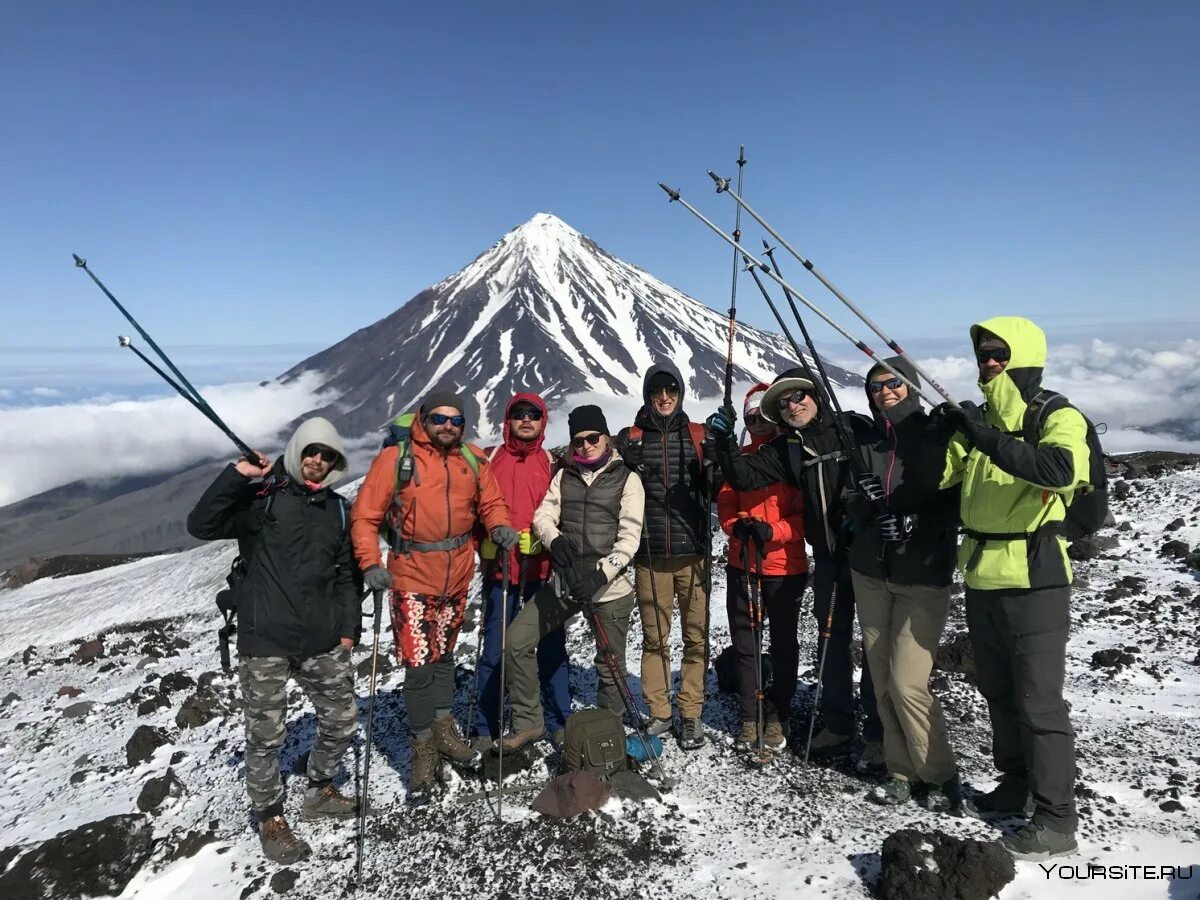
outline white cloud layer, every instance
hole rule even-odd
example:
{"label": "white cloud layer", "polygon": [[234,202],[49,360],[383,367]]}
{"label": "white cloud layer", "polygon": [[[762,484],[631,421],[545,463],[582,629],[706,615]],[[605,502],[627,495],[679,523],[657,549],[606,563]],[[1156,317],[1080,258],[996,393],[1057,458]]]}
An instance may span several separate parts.
{"label": "white cloud layer", "polygon": [[[237,456],[235,447],[215,426],[177,395],[169,398],[138,401],[94,402],[0,409],[0,454],[5,461],[5,477],[0,480],[0,506],[75,480],[99,480],[161,471],[217,455]],[[285,385],[232,384],[200,388],[206,400],[237,435],[265,453],[282,449],[277,434],[288,421],[329,401],[315,393],[322,377],[310,375]]]}

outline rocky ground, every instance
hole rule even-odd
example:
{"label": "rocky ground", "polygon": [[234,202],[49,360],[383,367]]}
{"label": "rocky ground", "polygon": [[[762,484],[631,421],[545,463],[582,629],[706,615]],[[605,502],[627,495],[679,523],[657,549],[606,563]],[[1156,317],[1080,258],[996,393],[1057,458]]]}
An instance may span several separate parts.
{"label": "rocky ground", "polygon": [[[315,850],[312,861],[286,870],[263,863],[243,793],[240,700],[236,682],[220,672],[215,643],[216,613],[201,601],[215,592],[231,551],[209,547],[0,592],[0,630],[11,653],[0,665],[0,896],[247,897],[286,893],[302,898],[347,894],[354,863],[356,825],[295,823]],[[663,765],[679,784],[659,802],[614,801],[569,823],[549,820],[527,810],[533,793],[519,790],[544,778],[553,757],[512,776],[502,822],[490,801],[457,802],[479,785],[451,773],[444,803],[414,812],[403,805],[409,734],[396,671],[387,665],[381,678],[372,748],[358,744],[347,760],[347,790],[354,790],[364,754],[373,754],[365,873],[370,896],[619,897],[862,897],[879,891],[882,870],[901,871],[923,852],[933,867],[969,852],[930,833],[991,841],[1001,832],[995,825],[926,812],[914,804],[886,811],[863,801],[871,783],[846,758],[826,767],[805,767],[790,753],[761,770],[749,768],[731,747],[737,716],[733,697],[719,693],[712,676],[705,748],[688,756],[671,746]],[[1137,458],[1112,487],[1117,525],[1075,550],[1079,576],[1067,685],[1078,737],[1081,852],[1073,864],[1200,865],[1200,741],[1195,710],[1200,688],[1200,468],[1188,458]],[[973,659],[957,603],[932,685],[944,704],[965,779],[977,790],[992,785],[987,710],[973,684]],[[1048,880],[1035,864],[1020,864],[1001,896],[1061,896],[1070,889],[1099,894],[1117,885]],[[315,725],[310,708],[296,691],[282,767],[300,774]],[[595,697],[588,636],[576,622],[571,631],[573,693],[584,704]],[[1111,896],[1183,897],[1181,881],[1125,882]],[[808,670],[793,713],[793,742],[802,744],[812,697]],[[458,712],[464,714],[474,645],[470,629],[460,648]],[[728,643],[720,577],[713,612],[713,655]],[[288,808],[298,809],[303,776],[289,778]],[[55,628],[30,644],[41,610]],[[370,655],[361,647],[356,654],[364,676]],[[630,657],[635,669],[641,646],[631,639]],[[807,621],[803,632],[810,652],[816,644]],[[365,717],[366,677],[358,682]]]}

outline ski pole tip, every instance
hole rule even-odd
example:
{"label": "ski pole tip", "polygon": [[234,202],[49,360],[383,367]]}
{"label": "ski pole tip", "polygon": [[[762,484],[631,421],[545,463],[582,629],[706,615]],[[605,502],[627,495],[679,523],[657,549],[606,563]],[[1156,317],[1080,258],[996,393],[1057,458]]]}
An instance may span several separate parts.
{"label": "ski pole tip", "polygon": [[79,256],[78,254],[72,253],[72,256],[76,267],[84,268],[87,264],[85,259]]}
{"label": "ski pole tip", "polygon": [[131,338],[126,335],[118,335],[118,343],[121,348],[126,348],[131,346]]}
{"label": "ski pole tip", "polygon": [[668,186],[665,183],[659,182],[659,186],[666,192],[672,202],[676,201],[680,199],[680,193],[679,191]]}
{"label": "ski pole tip", "polygon": [[729,179],[723,178],[714,173],[710,169],[707,173],[713,180],[715,184],[717,193],[725,192],[728,189],[730,184]]}

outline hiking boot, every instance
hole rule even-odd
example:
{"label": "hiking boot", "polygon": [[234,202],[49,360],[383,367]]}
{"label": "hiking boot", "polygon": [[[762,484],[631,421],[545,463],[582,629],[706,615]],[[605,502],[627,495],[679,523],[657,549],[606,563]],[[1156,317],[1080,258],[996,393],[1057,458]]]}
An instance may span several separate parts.
{"label": "hiking boot", "polygon": [[869,797],[875,802],[885,806],[895,806],[908,802],[912,793],[912,786],[908,780],[895,776],[891,776],[884,782],[871,790]]}
{"label": "hiking boot", "polygon": [[941,785],[931,783],[926,785],[926,793],[923,805],[932,812],[951,813],[957,813],[961,810],[963,802],[961,783],[959,777],[956,773],[951,779]]}
{"label": "hiking boot", "polygon": [[1033,814],[1034,808],[1033,800],[1026,785],[1013,779],[1003,779],[992,791],[964,801],[963,808],[968,814],[980,819],[994,819],[1016,817],[1027,818]]}
{"label": "hiking boot", "polygon": [[520,750],[545,736],[545,725],[539,725],[535,727],[503,736],[493,747],[493,753],[497,753],[501,744],[506,753]]}
{"label": "hiking boot", "polygon": [[1029,861],[1043,861],[1053,857],[1077,852],[1078,845],[1074,834],[1059,832],[1042,825],[1030,822],[1016,832],[1001,839],[1000,843],[1014,858]]}
{"label": "hiking boot", "polygon": [[482,754],[464,741],[459,734],[453,716],[447,715],[435,721],[432,729],[433,733],[432,742],[441,757],[454,764],[470,769],[477,769],[482,763]]}
{"label": "hiking boot", "polygon": [[734,745],[735,749],[740,752],[748,752],[757,749],[758,743],[758,728],[756,722],[751,721],[749,722],[743,722],[741,732],[735,740]]}
{"label": "hiking boot", "polygon": [[672,718],[655,718],[651,719],[647,727],[647,733],[651,736],[661,736],[670,732],[673,728],[673,722]]}
{"label": "hiking boot", "polygon": [[776,752],[781,751],[787,746],[787,739],[781,723],[777,721],[769,721],[765,723],[764,736],[764,746],[768,749]]}
{"label": "hiking boot", "polygon": [[683,718],[680,732],[679,741],[680,748],[684,750],[694,750],[702,748],[705,742],[705,737],[701,718]]}
{"label": "hiking boot", "polygon": [[816,759],[832,756],[849,750],[852,739],[851,735],[837,733],[823,727],[813,738],[809,750],[810,757]]}
{"label": "hiking boot", "polygon": [[270,861],[284,865],[290,865],[308,858],[311,854],[310,846],[294,834],[283,815],[279,815],[260,822],[260,837],[263,854]]}
{"label": "hiking boot", "polygon": [[495,741],[490,735],[477,735],[471,739],[470,746],[482,755],[492,751]]}
{"label": "hiking boot", "polygon": [[423,741],[414,736],[411,746],[412,750],[411,773],[407,796],[407,804],[414,806],[426,805],[430,800],[436,787],[439,754],[432,737]]}
{"label": "hiking boot", "polygon": [[550,735],[549,740],[555,752],[562,752],[565,742],[565,729],[556,729]]}
{"label": "hiking boot", "polygon": [[319,785],[310,785],[305,791],[301,814],[304,819],[329,818],[352,818],[358,813],[357,799],[341,794],[329,781]]}
{"label": "hiking boot", "polygon": [[857,771],[865,773],[880,774],[886,772],[887,767],[882,741],[867,741],[856,765]]}

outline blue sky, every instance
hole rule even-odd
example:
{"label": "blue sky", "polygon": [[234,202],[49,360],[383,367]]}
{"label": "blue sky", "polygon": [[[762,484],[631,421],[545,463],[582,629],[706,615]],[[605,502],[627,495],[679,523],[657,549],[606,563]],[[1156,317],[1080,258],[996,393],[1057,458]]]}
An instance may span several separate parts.
{"label": "blue sky", "polygon": [[[733,173],[738,142],[747,144],[746,196],[802,251],[903,342],[962,335],[971,320],[997,313],[1030,314],[1056,336],[1145,332],[1194,337],[1200,268],[1200,5],[1194,3],[860,4],[780,4],[362,3],[126,3],[0,5],[0,144],[1,348],[109,348],[123,323],[69,258],[78,251],[164,346],[278,344],[317,349],[387,314],[540,210],[555,213],[612,251],[721,310],[728,305],[729,254],[655,187],[663,179],[730,229],[734,206],[713,195],[706,168]],[[739,289],[744,318],[766,327],[770,317],[747,279]],[[793,264],[785,273],[821,304],[836,302]],[[286,369],[265,355],[261,378]]]}

